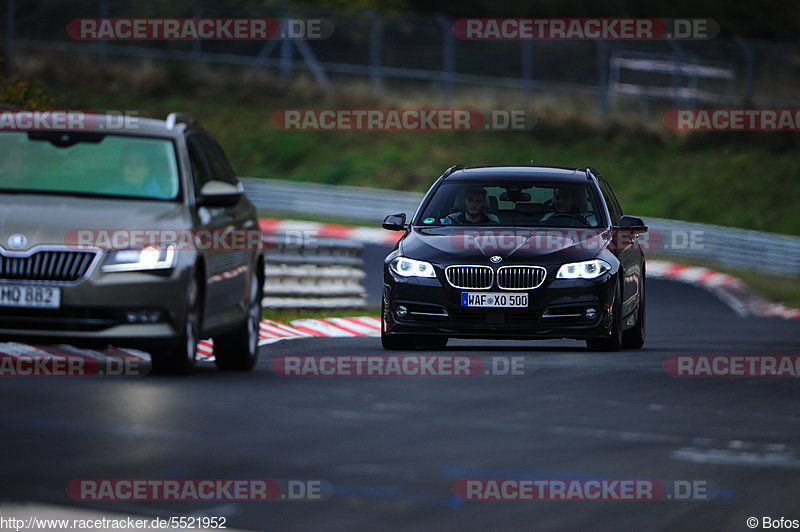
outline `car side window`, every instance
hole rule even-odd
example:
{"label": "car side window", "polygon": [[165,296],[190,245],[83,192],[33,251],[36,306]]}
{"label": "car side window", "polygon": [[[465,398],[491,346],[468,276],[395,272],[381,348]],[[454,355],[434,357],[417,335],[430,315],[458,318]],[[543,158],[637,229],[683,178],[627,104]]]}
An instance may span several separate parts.
{"label": "car side window", "polygon": [[201,187],[212,179],[212,175],[209,169],[197,135],[192,135],[187,138],[187,145],[189,157],[191,165],[193,182],[196,195],[199,194]]}
{"label": "car side window", "polygon": [[622,214],[621,208],[607,181],[601,179],[600,184],[600,188],[612,219],[612,225],[618,225]]}
{"label": "car side window", "polygon": [[234,185],[238,185],[238,179],[228,160],[219,144],[209,136],[205,135],[198,135],[199,143],[205,157],[209,164],[212,179],[219,180]]}

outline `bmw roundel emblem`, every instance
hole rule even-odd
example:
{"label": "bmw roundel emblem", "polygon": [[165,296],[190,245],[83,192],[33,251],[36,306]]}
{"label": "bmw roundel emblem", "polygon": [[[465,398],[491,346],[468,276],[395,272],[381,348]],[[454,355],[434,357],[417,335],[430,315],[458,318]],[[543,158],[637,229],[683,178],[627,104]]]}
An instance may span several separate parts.
{"label": "bmw roundel emblem", "polygon": [[8,238],[7,243],[10,249],[14,249],[16,250],[23,249],[27,244],[27,238],[22,234],[13,234]]}
{"label": "bmw roundel emblem", "polygon": [[502,259],[502,257],[496,255],[489,258],[492,263],[499,263]]}

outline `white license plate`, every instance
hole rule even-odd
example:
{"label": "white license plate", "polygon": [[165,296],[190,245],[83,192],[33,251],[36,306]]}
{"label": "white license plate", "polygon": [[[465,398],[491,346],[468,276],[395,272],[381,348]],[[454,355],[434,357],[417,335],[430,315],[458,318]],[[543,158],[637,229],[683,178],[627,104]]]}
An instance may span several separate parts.
{"label": "white license plate", "polygon": [[60,308],[60,288],[54,287],[24,285],[4,284],[0,284],[0,306],[5,307],[44,308]]}
{"label": "white license plate", "polygon": [[461,295],[461,303],[463,307],[506,307],[504,308],[524,307],[528,307],[528,293],[485,292],[463,292]]}

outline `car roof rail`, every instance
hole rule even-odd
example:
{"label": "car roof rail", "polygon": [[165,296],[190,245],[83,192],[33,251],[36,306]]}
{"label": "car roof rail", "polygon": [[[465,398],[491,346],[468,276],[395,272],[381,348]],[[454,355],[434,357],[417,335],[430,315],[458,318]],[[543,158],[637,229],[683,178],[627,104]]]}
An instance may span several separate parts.
{"label": "car roof rail", "polygon": [[464,165],[454,165],[449,168],[443,173],[442,178],[446,178],[447,177],[453,173],[459,170],[466,168]]}
{"label": "car roof rail", "polygon": [[602,177],[599,171],[596,169],[592,167],[586,167],[585,171],[586,173],[587,180],[592,180],[592,176],[598,179]]}
{"label": "car roof rail", "polygon": [[168,114],[166,118],[166,125],[167,129],[174,129],[177,124],[181,123],[189,125],[199,125],[198,121],[190,115],[186,113],[173,112]]}

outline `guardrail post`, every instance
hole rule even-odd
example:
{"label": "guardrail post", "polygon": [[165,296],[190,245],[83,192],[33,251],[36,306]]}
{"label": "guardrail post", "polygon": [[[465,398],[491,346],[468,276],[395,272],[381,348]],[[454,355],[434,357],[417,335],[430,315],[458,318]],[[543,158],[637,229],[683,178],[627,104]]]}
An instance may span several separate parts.
{"label": "guardrail post", "polygon": [[[199,57],[202,52],[203,44],[203,40],[199,38],[196,38],[192,40],[191,48],[192,54],[192,60],[195,64],[200,61]],[[202,18],[203,14],[202,6],[197,3],[197,0],[191,0],[191,17],[197,19]]]}
{"label": "guardrail post", "polygon": [[382,19],[378,13],[370,11],[371,24],[370,45],[370,71],[371,93],[374,97],[378,95],[382,92],[383,85],[382,60]]}
{"label": "guardrail post", "polygon": [[608,114],[609,92],[608,65],[609,58],[608,55],[608,44],[602,39],[595,40],[596,46],[597,82],[597,113],[598,119],[603,123],[606,119]]}
{"label": "guardrail post", "polygon": [[673,62],[674,66],[673,75],[673,106],[677,108],[682,106],[682,98],[680,89],[682,77],[681,72],[681,66],[683,58],[683,49],[679,42],[675,39],[667,39],[673,51]]}
{"label": "guardrail post", "polygon": [[743,52],[745,65],[745,87],[744,104],[748,106],[752,104],[753,94],[754,62],[754,53],[752,48],[742,37],[738,36],[733,40]]}
{"label": "guardrail post", "polygon": [[445,85],[445,97],[448,104],[452,101],[454,89],[455,71],[455,37],[453,34],[450,20],[443,16],[437,14],[436,19],[442,29],[443,43],[442,53],[443,57],[443,64],[442,79]]}
{"label": "guardrail post", "polygon": [[[280,74],[280,86],[284,89],[288,88],[291,80],[292,60],[293,53],[292,48],[292,42],[287,38],[282,38],[280,44],[280,60],[279,64]],[[287,31],[284,29],[284,34],[288,35]]]}
{"label": "guardrail post", "polygon": [[533,82],[534,70],[533,47],[533,41],[529,39],[524,39],[520,41],[521,43],[521,69],[524,101],[526,108],[530,108],[532,101]]}
{"label": "guardrail post", "polygon": [[303,40],[298,40],[293,43],[297,48],[306,65],[325,94],[325,96],[329,101],[331,98],[333,93],[329,79],[325,71],[316,58],[307,42]]}
{"label": "guardrail post", "polygon": [[[106,65],[108,58],[108,43],[104,40],[100,40],[98,47],[99,49],[99,61],[101,65]],[[109,18],[109,5],[108,0],[100,0],[99,7],[99,18],[104,19]]]}
{"label": "guardrail post", "polygon": [[6,22],[5,27],[6,31],[5,44],[5,67],[7,75],[11,76],[13,69],[13,57],[15,18],[15,4],[16,0],[8,0],[6,12]]}

